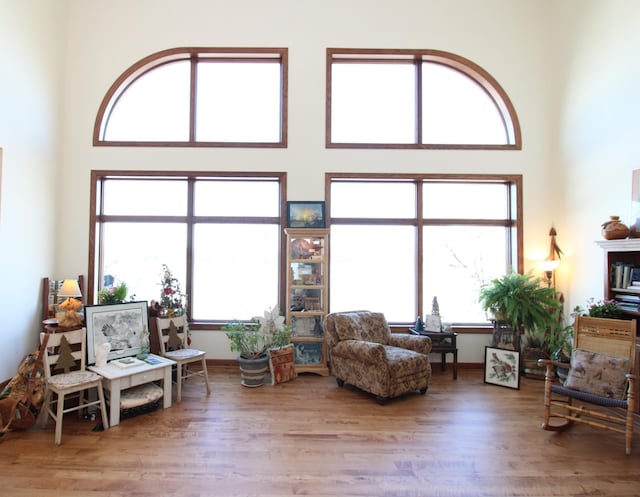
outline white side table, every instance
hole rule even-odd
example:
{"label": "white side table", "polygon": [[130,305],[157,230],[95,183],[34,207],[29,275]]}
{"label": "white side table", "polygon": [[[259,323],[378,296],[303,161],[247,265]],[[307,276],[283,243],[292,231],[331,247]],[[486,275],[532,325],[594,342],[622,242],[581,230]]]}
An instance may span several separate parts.
{"label": "white side table", "polygon": [[120,399],[121,391],[126,389],[159,380],[163,380],[163,408],[171,407],[172,401],[172,366],[176,364],[175,361],[151,354],[151,356],[159,360],[158,364],[150,364],[146,363],[128,368],[122,368],[108,363],[104,367],[90,366],[87,368],[103,377],[103,388],[109,391],[110,397],[110,407],[109,420],[110,426],[118,425],[120,421]]}

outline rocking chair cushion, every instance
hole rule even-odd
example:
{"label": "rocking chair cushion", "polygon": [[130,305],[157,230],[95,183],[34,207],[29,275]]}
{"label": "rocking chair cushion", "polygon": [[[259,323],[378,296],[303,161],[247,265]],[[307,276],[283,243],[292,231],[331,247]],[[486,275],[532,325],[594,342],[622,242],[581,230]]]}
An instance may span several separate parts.
{"label": "rocking chair cushion", "polygon": [[622,400],[626,394],[627,380],[626,375],[630,373],[631,363],[629,359],[621,357],[614,357],[581,349],[574,349],[572,353],[571,366],[569,373],[564,385],[565,387],[603,397]]}

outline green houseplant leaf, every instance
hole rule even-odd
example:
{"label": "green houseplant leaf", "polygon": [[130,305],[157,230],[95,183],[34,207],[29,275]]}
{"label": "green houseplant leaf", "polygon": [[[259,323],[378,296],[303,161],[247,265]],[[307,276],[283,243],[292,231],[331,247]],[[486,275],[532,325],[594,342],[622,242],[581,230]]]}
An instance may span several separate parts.
{"label": "green houseplant leaf", "polygon": [[530,333],[534,333],[538,330],[545,330],[555,324],[559,305],[554,288],[542,286],[540,279],[536,278],[531,274],[521,274],[513,272],[492,280],[481,287],[479,301],[485,311],[493,313],[498,320],[506,321],[518,332],[524,331]]}
{"label": "green houseplant leaf", "polygon": [[222,327],[230,343],[230,351],[239,353],[242,358],[247,359],[255,359],[265,355],[270,348],[276,348],[281,347],[290,343],[291,335],[291,327],[284,324],[284,319],[279,316],[278,306],[265,312],[265,317],[253,318],[248,322],[236,321],[229,323]]}

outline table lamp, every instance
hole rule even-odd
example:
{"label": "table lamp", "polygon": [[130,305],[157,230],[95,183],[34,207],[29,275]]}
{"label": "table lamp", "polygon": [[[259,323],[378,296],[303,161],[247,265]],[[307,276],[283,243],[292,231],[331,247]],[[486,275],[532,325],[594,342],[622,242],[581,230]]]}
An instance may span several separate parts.
{"label": "table lamp", "polygon": [[63,281],[63,283],[58,293],[58,297],[68,297],[65,301],[59,304],[59,308],[65,312],[63,317],[59,321],[58,325],[65,327],[72,327],[82,325],[83,318],[78,314],[77,309],[81,307],[82,303],[75,299],[83,296],[82,295],[77,280],[69,279]]}

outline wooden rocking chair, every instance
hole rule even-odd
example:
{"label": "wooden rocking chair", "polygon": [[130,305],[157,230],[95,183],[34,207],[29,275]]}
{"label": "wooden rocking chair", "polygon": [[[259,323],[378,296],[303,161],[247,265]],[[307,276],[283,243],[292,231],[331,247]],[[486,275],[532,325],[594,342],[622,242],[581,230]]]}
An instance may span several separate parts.
{"label": "wooden rocking chair", "polygon": [[[636,321],[576,316],[574,330],[573,350],[569,375],[563,385],[554,382],[554,362],[546,360],[538,361],[546,366],[544,393],[544,417],[542,428],[546,430],[557,431],[565,430],[575,423],[580,423],[593,427],[624,434],[626,455],[630,455],[633,435],[635,398],[635,384],[640,378],[632,373],[635,365],[636,343]],[[574,400],[588,403],[589,407],[574,405]],[[552,423],[552,418],[558,418],[564,421]]]}

